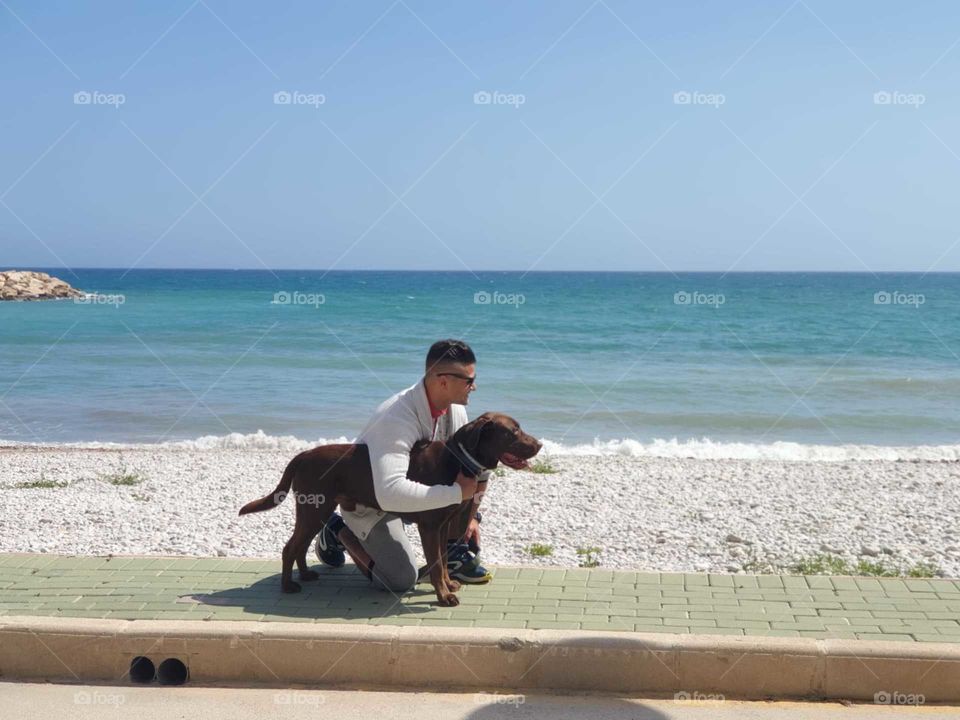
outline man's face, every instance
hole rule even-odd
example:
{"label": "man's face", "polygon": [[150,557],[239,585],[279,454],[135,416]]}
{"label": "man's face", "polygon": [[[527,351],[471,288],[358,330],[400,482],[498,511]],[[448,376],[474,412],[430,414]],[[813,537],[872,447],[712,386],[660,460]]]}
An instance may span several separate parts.
{"label": "man's face", "polygon": [[[475,389],[474,383],[464,379],[455,375],[444,375],[443,379],[447,381],[447,386],[451,403],[458,404],[467,405],[469,401],[469,396]],[[476,374],[476,364],[470,364],[468,365],[457,365],[456,374],[468,378],[475,378]]]}

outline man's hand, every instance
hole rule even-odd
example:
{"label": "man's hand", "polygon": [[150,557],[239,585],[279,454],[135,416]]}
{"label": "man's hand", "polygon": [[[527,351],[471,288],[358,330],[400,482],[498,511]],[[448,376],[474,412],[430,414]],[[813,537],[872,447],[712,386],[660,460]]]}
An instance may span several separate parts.
{"label": "man's hand", "polygon": [[468,477],[461,472],[459,472],[455,482],[460,486],[462,500],[467,500],[473,498],[477,490],[477,479]]}
{"label": "man's hand", "polygon": [[474,517],[470,522],[464,537],[464,542],[469,544],[472,538],[476,547],[479,548],[480,544],[480,536],[479,523]]}

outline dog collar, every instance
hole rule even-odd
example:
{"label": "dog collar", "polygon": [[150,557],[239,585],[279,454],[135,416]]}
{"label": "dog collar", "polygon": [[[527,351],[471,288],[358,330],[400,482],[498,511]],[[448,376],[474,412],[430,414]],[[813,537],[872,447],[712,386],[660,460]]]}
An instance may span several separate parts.
{"label": "dog collar", "polygon": [[479,462],[466,450],[462,444],[458,442],[458,447],[464,458],[459,458],[467,471],[475,476],[488,469]]}

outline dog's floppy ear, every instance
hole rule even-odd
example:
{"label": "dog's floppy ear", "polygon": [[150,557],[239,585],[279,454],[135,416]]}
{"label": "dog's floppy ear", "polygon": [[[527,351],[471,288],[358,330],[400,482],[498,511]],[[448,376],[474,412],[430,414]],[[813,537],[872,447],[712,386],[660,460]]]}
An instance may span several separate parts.
{"label": "dog's floppy ear", "polygon": [[469,430],[463,443],[467,450],[471,452],[475,451],[479,444],[481,434],[483,430],[491,420],[488,416],[482,415],[471,423],[472,426]]}

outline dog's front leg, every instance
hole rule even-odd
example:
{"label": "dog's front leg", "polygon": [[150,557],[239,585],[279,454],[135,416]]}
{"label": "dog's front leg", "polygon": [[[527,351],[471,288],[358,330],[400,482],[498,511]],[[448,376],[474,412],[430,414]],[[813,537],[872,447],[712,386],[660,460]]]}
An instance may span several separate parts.
{"label": "dog's front leg", "polygon": [[439,581],[445,597],[439,604],[447,606],[459,606],[459,599],[455,593],[460,588],[460,584],[451,579],[448,572],[446,547],[449,528],[448,523],[443,523],[435,531],[436,545],[436,566],[440,573]]}
{"label": "dog's front leg", "polygon": [[447,549],[448,544],[447,541],[456,522],[456,518],[446,520],[440,528],[441,548],[441,562],[443,581],[446,587],[450,593],[456,593],[461,587],[461,583],[452,579],[449,573]]}
{"label": "dog's front leg", "polygon": [[442,526],[428,525],[420,522],[419,527],[424,552],[430,575],[430,580],[437,594],[438,602],[441,606],[454,606],[459,604],[458,597],[448,589],[444,576],[445,570],[445,540],[442,536]]}

